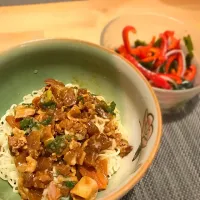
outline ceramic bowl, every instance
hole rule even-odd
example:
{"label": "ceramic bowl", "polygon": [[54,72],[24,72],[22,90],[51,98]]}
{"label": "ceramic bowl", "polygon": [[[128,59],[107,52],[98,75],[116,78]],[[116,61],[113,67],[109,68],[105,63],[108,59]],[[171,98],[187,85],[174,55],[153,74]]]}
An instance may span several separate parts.
{"label": "ceramic bowl", "polygon": [[200,43],[200,39],[197,33],[198,31],[194,29],[196,24],[193,22],[185,22],[172,17],[156,13],[144,12],[145,13],[140,12],[140,13],[135,12],[135,14],[131,14],[123,15],[112,20],[107,24],[102,32],[100,40],[100,44],[105,47],[113,50],[120,46],[123,42],[122,37],[122,31],[125,26],[130,25],[134,26],[137,31],[137,35],[130,34],[130,40],[132,44],[137,39],[145,41],[151,41],[152,36],[157,36],[166,30],[171,30],[175,31],[177,37],[182,38],[188,34],[190,34],[192,38],[194,46],[194,55],[195,53],[194,63],[197,67],[197,74],[194,83],[194,88],[185,90],[180,90],[176,91],[170,90],[166,90],[157,88],[153,88],[156,94],[160,104],[163,113],[182,110],[187,102],[198,94],[200,93],[200,69],[198,66],[199,61],[197,55],[200,55],[200,49],[197,47]]}
{"label": "ceramic bowl", "polygon": [[[85,87],[96,94],[102,95],[109,101],[114,100],[116,103],[121,115],[122,123],[127,131],[128,135],[128,140],[134,149],[129,155],[122,160],[120,169],[113,177],[110,181],[108,187],[105,191],[99,192],[97,200],[115,200],[120,198],[132,188],[143,176],[155,157],[161,138],[162,120],[158,101],[151,87],[138,70],[124,59],[116,54],[99,46],[80,41],[70,40],[45,40],[32,42],[19,46],[0,55],[0,94],[1,98],[0,111],[1,117],[11,104],[21,102],[23,96],[34,90],[40,89],[44,84],[44,80],[49,77],[57,79],[65,83],[71,83],[78,84],[82,87]],[[7,200],[16,200],[20,199],[19,195],[13,193],[11,188],[7,182],[0,180],[0,199]]]}

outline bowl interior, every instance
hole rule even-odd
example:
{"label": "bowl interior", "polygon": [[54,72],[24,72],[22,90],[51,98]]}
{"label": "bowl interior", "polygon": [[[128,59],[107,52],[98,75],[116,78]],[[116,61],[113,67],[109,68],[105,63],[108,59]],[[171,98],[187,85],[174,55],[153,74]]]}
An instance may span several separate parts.
{"label": "bowl interior", "polygon": [[[100,41],[101,45],[111,49],[115,49],[123,44],[122,35],[122,31],[125,26],[130,25],[134,26],[138,32],[135,34],[130,33],[129,38],[132,45],[137,38],[143,41],[150,42],[153,36],[158,37],[160,33],[164,32],[166,30],[170,30],[175,31],[176,38],[182,38],[190,34],[193,42],[194,50],[194,57],[193,62],[197,67],[197,73],[196,77],[194,81],[194,88],[180,91],[170,91],[154,88],[155,91],[162,109],[168,109],[177,105],[183,103],[187,101],[196,95],[200,92],[200,57],[200,50],[199,46],[200,42],[200,39],[198,35],[199,30],[197,25],[195,21],[191,21],[181,20],[175,18],[171,16],[164,15],[158,12],[142,12],[138,13],[136,12],[133,14],[129,14],[118,17],[109,22],[102,32]],[[183,41],[182,42],[183,50],[186,51]]]}
{"label": "bowl interior", "polygon": [[[98,199],[109,197],[116,199],[111,195],[124,186],[135,177],[134,182],[128,185],[119,195],[121,195],[137,182],[147,169],[157,150],[161,135],[161,118],[159,108],[155,96],[147,83],[140,74],[125,61],[115,54],[109,52],[93,45],[78,41],[68,40],[48,40],[46,41],[40,41],[23,45],[1,55],[0,58],[0,94],[1,98],[0,111],[0,116],[4,115],[5,112],[12,104],[21,102],[23,96],[41,88],[44,84],[45,78],[54,78],[67,83],[73,83],[89,89],[94,93],[104,96],[109,101],[115,101],[120,112],[122,123],[126,130],[129,142],[133,145],[134,149],[126,158],[122,160],[121,167],[118,173],[116,173],[110,181],[108,189],[98,194]],[[150,126],[152,135],[149,140],[148,144],[134,162],[131,162],[141,142],[141,126],[147,122],[147,115],[151,118],[151,122]],[[7,200],[16,199],[20,199],[18,194],[12,194],[12,190],[7,182],[0,180],[0,197]],[[142,121],[146,112],[146,121]]]}

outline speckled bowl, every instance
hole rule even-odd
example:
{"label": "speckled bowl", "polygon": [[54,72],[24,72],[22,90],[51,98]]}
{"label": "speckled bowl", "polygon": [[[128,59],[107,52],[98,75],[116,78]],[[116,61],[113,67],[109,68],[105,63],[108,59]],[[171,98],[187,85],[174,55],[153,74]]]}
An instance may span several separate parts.
{"label": "speckled bowl", "polygon": [[[114,100],[121,114],[122,123],[126,129],[128,134],[128,139],[134,150],[126,157],[122,161],[120,170],[116,173],[110,181],[108,187],[105,191],[99,192],[97,200],[114,200],[118,199],[124,195],[142,178],[154,159],[160,143],[162,128],[162,120],[159,105],[156,97],[151,87],[138,70],[124,59],[113,52],[92,44],[80,41],[70,40],[45,40],[41,41],[37,41],[24,44],[6,52],[0,55],[0,94],[1,98],[0,111],[1,117],[11,104],[20,102],[23,96],[42,87],[45,79],[51,77],[67,83],[75,83],[87,88],[97,94],[102,95],[109,101]],[[19,195],[12,192],[12,189],[7,182],[0,180],[0,199],[7,200],[16,200],[20,199]]]}
{"label": "speckled bowl", "polygon": [[182,21],[177,19],[170,16],[165,15],[157,13],[147,12],[136,12],[132,14],[123,15],[114,19],[107,24],[102,32],[100,40],[100,44],[105,47],[113,50],[120,46],[123,42],[122,37],[122,31],[125,26],[130,25],[134,26],[137,31],[137,35],[130,34],[130,40],[132,43],[137,39],[145,41],[150,41],[153,35],[158,36],[162,32],[166,30],[174,30],[178,38],[183,38],[186,34],[190,34],[192,38],[194,46],[194,52],[195,56],[194,63],[197,67],[197,74],[194,83],[195,87],[191,89],[174,91],[172,90],[166,90],[157,88],[153,88],[156,94],[160,104],[163,113],[177,112],[178,111],[185,107],[186,103],[195,96],[200,93],[200,69],[198,63],[199,63],[197,55],[200,55],[200,48],[198,48],[200,43],[200,38],[198,34],[200,30],[195,30],[195,27],[198,27],[194,21]]}

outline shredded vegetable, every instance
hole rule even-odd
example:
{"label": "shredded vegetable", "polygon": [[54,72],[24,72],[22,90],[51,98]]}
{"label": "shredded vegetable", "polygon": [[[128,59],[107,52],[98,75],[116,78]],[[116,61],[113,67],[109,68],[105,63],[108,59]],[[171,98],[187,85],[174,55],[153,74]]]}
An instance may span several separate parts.
{"label": "shredded vegetable", "polygon": [[122,36],[124,44],[117,48],[116,52],[120,54],[127,59],[137,67],[148,80],[152,86],[164,89],[173,90],[187,89],[193,87],[195,77],[197,72],[196,67],[192,62],[194,56],[193,51],[194,49],[191,37],[190,35],[184,36],[183,40],[187,50],[187,53],[184,52],[180,44],[181,40],[176,38],[174,31],[168,30],[160,34],[157,39],[154,35],[149,43],[141,40],[136,39],[132,47],[129,38],[129,34],[130,32],[134,34],[136,33],[136,29],[132,26],[125,26],[122,32]]}

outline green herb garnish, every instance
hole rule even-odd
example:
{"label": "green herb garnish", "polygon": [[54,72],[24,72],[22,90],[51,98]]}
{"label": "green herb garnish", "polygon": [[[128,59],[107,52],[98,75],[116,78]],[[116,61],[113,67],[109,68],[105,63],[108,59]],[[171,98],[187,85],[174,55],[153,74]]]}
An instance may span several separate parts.
{"label": "green herb garnish", "polygon": [[77,182],[73,181],[68,181],[64,182],[66,186],[67,187],[71,189],[75,186]]}
{"label": "green herb garnish", "polygon": [[46,146],[46,148],[49,152],[58,154],[61,153],[66,146],[66,140],[65,136],[56,136],[55,139],[50,141]]}
{"label": "green herb garnish", "polygon": [[165,67],[166,63],[164,63],[160,66],[159,71],[159,73],[165,73]]}
{"label": "green herb garnish", "polygon": [[77,97],[77,102],[82,102],[84,105],[84,97],[80,95],[80,96]]}
{"label": "green herb garnish", "polygon": [[51,101],[46,102],[42,102],[40,103],[41,107],[41,108],[46,109],[55,109],[56,107],[56,103],[55,102],[51,100]]}
{"label": "green herb garnish", "polygon": [[162,43],[162,39],[160,38],[158,39],[157,39],[153,46],[156,47],[160,47]]}
{"label": "green herb garnish", "polygon": [[114,112],[116,105],[116,104],[113,100],[108,107],[107,109],[107,113],[108,112],[112,114],[116,114]]}
{"label": "green herb garnish", "polygon": [[20,129],[24,130],[31,129],[34,127],[38,128],[38,124],[35,122],[34,122],[33,118],[24,118],[24,119],[20,121]]}
{"label": "green herb garnish", "polygon": [[96,109],[97,111],[99,107],[100,108],[104,110],[105,112],[115,115],[114,111],[116,106],[116,104],[113,100],[110,104],[111,105],[107,105],[105,101],[100,101],[100,103],[96,105]]}
{"label": "green herb garnish", "polygon": [[192,62],[192,60],[194,56],[192,52],[191,52],[187,54],[185,59],[186,61],[186,67],[189,68],[191,66]]}
{"label": "green herb garnish", "polygon": [[183,84],[179,84],[176,89],[175,87],[174,89],[181,90],[192,88],[193,88],[193,83],[189,81],[185,80],[181,83]]}
{"label": "green herb garnish", "polygon": [[134,44],[134,47],[142,46],[146,46],[147,45],[145,41],[137,40],[136,40]]}
{"label": "green herb garnish", "polygon": [[139,63],[147,69],[152,70],[153,68],[153,62],[141,62]]}

